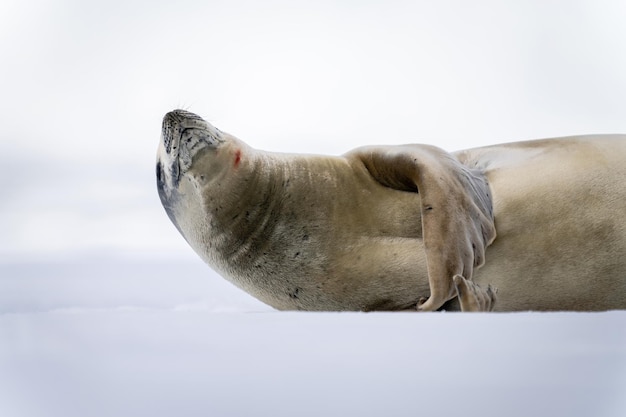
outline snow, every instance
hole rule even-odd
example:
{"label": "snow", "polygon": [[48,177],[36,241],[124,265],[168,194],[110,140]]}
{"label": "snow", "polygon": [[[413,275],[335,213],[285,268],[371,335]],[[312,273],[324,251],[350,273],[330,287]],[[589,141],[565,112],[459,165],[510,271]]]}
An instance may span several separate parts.
{"label": "snow", "polygon": [[447,313],[303,313],[274,311],[233,287],[199,262],[133,262],[110,259],[63,263],[1,265],[0,276],[0,415],[33,417],[136,416],[369,416],[433,414],[483,416],[624,416],[626,411],[626,312],[471,314]]}

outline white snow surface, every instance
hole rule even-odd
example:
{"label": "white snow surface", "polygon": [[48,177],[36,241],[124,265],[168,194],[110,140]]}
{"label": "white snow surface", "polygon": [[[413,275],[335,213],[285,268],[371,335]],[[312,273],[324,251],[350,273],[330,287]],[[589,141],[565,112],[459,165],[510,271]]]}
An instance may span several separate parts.
{"label": "white snow surface", "polygon": [[199,416],[381,416],[406,415],[525,416],[625,416],[626,408],[626,312],[469,314],[455,313],[307,313],[274,311],[230,285],[200,262],[134,262],[102,259],[72,263],[6,264],[0,266],[0,416],[22,417]]}

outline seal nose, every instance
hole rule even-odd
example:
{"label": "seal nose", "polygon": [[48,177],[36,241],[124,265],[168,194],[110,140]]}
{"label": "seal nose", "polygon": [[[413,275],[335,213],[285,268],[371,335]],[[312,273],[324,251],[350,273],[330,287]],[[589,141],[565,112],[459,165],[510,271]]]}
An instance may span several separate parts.
{"label": "seal nose", "polygon": [[204,120],[199,116],[193,113],[181,109],[177,109],[169,112],[164,116],[162,124],[162,132],[163,142],[166,152],[169,154],[172,149],[175,138],[185,126],[186,122],[190,121],[194,123],[199,121],[204,123]]}
{"label": "seal nose", "polygon": [[191,127],[195,128],[200,127],[205,127],[206,123],[200,116],[182,109],[177,109],[167,113],[163,118],[162,127],[162,135],[165,148],[168,155],[172,149],[172,143],[176,135],[179,135],[183,129]]}
{"label": "seal nose", "polygon": [[176,109],[167,113],[164,117],[163,121],[163,125],[169,124],[180,123],[185,120],[189,120],[204,121],[201,117],[191,112],[184,110],[180,109]]}

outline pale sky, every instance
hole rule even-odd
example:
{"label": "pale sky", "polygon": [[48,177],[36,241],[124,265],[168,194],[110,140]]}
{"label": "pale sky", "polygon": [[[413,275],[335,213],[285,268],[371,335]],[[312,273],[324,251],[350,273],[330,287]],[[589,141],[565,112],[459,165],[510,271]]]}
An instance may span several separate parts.
{"label": "pale sky", "polygon": [[3,193],[0,203],[0,261],[114,253],[129,256],[195,256],[170,223],[159,203],[154,182],[154,164],[163,113],[180,106],[194,112],[258,148],[276,151],[339,154],[364,144],[428,143],[452,150],[508,141],[587,133],[626,133],[626,4],[622,1],[238,1],[42,1],[4,0],[0,5],[0,111],[3,116],[0,131],[0,175]]}

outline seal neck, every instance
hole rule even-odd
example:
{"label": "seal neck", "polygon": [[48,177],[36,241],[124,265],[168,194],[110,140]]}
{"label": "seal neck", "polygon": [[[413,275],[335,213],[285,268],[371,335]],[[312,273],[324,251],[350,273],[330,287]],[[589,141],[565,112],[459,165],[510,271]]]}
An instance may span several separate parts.
{"label": "seal neck", "polygon": [[206,212],[211,213],[209,226],[217,261],[226,265],[236,265],[242,262],[247,262],[262,255],[267,241],[267,236],[273,234],[282,209],[281,193],[284,187],[286,174],[284,164],[276,155],[257,152],[250,148],[234,147],[227,152],[233,156],[233,164],[225,171],[223,176],[213,181],[203,193]]}

